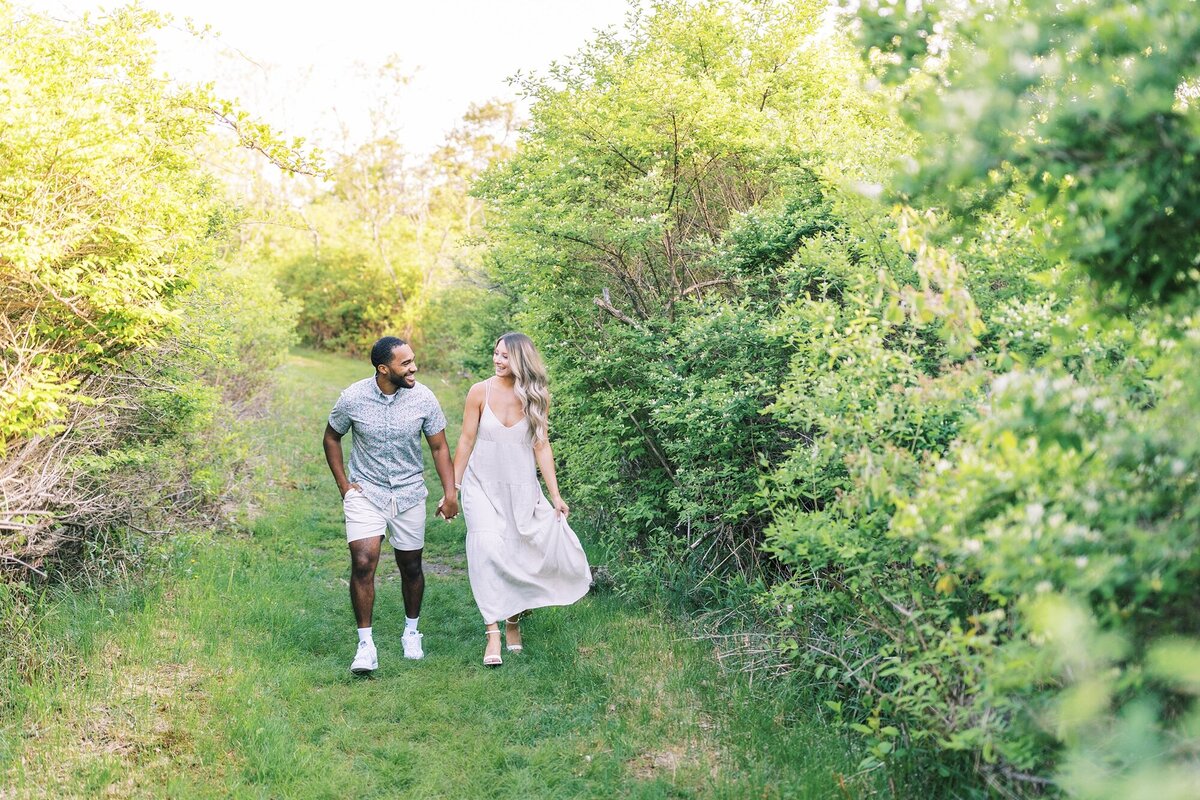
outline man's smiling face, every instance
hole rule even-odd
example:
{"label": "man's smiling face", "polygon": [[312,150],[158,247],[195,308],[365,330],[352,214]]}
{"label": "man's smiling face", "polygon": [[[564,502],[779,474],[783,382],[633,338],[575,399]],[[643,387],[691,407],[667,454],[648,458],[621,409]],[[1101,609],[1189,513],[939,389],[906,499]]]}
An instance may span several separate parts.
{"label": "man's smiling face", "polygon": [[[392,351],[392,358],[388,363],[380,365],[378,369],[378,375],[380,382],[384,384],[384,391],[389,394],[400,389],[414,388],[416,382],[415,377],[418,370],[413,349],[409,345],[405,344],[395,347]],[[387,391],[387,387],[391,387],[391,392]]]}

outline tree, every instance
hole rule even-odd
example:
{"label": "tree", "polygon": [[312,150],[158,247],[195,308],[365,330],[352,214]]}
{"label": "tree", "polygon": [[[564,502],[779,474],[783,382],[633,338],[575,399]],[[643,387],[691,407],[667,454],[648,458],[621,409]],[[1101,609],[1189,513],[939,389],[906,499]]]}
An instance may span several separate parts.
{"label": "tree", "polygon": [[902,192],[943,207],[956,221],[972,222],[1012,191],[1024,195],[1039,217],[1037,229],[1050,253],[1078,267],[1103,289],[1129,301],[1166,300],[1189,293],[1198,281],[1196,254],[1200,249],[1200,114],[1188,95],[1200,69],[1200,18],[1195,0],[1153,0],[1136,4],[1090,0],[1068,2],[994,2],[961,7],[946,2],[901,3],[890,0],[862,4],[866,45],[888,66],[887,75],[907,81],[906,119],[923,135],[915,171],[899,186]]}
{"label": "tree", "polygon": [[176,416],[154,414],[152,407],[171,391],[148,398],[148,387],[174,385],[150,379],[156,360],[181,332],[180,309],[188,292],[210,268],[236,214],[198,160],[195,150],[216,123],[236,131],[240,142],[292,168],[314,170],[315,164],[238,108],[215,97],[205,87],[171,87],[156,71],[150,32],[165,23],[162,16],[136,7],[73,23],[62,23],[0,2],[0,36],[6,44],[4,71],[0,72],[0,128],[0,325],[0,492],[0,557],[31,566],[78,530],[102,530],[139,501],[89,480],[87,465],[143,434],[134,426],[143,412],[149,429],[185,429],[190,392],[180,391]]}

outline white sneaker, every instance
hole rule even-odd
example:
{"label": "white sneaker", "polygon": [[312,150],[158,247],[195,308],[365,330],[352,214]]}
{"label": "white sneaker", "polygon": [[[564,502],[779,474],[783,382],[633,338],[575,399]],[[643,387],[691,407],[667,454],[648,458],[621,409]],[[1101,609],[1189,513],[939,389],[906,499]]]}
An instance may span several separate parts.
{"label": "white sneaker", "polygon": [[416,631],[406,631],[402,636],[402,641],[404,658],[415,660],[422,659],[424,655],[422,645],[423,634]]}
{"label": "white sneaker", "polygon": [[363,641],[359,643],[357,651],[350,667],[350,671],[355,674],[364,674],[376,670],[378,665],[376,648],[372,642]]}

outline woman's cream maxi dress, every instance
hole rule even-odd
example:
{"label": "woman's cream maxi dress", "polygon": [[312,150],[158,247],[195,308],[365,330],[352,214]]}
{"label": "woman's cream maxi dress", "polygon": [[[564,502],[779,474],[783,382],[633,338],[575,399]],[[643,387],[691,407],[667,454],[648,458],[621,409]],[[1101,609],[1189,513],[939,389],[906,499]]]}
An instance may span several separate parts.
{"label": "woman's cream maxi dress", "polygon": [[485,397],[476,440],[461,486],[462,508],[467,526],[466,550],[471,588],[485,623],[498,622],[528,609],[574,603],[589,591],[590,570],[583,548],[564,517],[557,513],[542,491],[524,417],[510,427],[503,425],[489,407],[490,379],[485,382]]}

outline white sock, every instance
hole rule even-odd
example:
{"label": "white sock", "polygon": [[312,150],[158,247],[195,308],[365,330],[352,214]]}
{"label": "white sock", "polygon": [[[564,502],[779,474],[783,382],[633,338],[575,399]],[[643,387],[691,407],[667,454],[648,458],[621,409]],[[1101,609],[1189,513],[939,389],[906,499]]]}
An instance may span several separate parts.
{"label": "white sock", "polygon": [[372,627],[369,626],[364,628],[358,628],[357,630],[360,644],[364,643],[373,643],[372,636]]}
{"label": "white sock", "polygon": [[414,632],[418,631],[417,630],[419,616],[418,618],[411,618],[405,617],[405,633]]}

